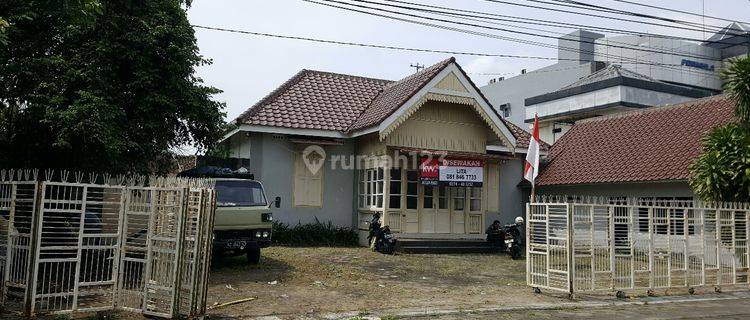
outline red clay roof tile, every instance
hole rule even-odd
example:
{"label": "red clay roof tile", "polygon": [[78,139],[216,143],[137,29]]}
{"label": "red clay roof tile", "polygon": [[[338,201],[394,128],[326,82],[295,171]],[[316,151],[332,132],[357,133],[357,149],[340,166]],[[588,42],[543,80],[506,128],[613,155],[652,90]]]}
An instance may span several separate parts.
{"label": "red clay roof tile", "polygon": [[702,152],[701,139],[715,127],[734,121],[734,102],[724,95],[720,95],[677,105],[659,107],[579,121],[557,142],[551,148],[548,163],[542,170],[536,181],[537,185],[560,185],[679,180],[686,180],[689,176],[689,166]]}
{"label": "red clay roof tile", "polygon": [[351,126],[348,131],[353,131],[369,127],[379,123],[389,116],[421,89],[441,71],[451,63],[455,62],[455,58],[449,58],[422,70],[399,81],[388,84],[363,113],[358,118]]}
{"label": "red clay roof tile", "polygon": [[240,123],[258,125],[305,129],[312,129],[338,131],[345,131],[379,93],[381,89],[392,81],[318,71],[306,70],[300,72],[238,117],[236,121]]}
{"label": "red clay roof tile", "polygon": [[[381,122],[405,103],[446,67],[455,62],[455,58],[449,58],[398,81],[393,81],[310,70],[301,71],[235,119],[236,123],[299,129],[314,129],[331,131],[348,132],[373,126]],[[527,149],[530,134],[522,129],[506,121],[504,122],[518,141],[517,150]],[[489,104],[486,98],[479,92],[480,96]],[[456,64],[461,72],[464,71]]]}

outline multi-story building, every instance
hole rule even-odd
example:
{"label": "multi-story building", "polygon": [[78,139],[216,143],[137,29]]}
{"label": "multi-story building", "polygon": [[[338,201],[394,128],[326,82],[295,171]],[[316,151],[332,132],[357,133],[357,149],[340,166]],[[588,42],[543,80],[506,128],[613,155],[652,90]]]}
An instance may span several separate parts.
{"label": "multi-story building", "polygon": [[729,59],[750,53],[750,26],[733,23],[703,42],[680,40],[658,36],[626,36],[606,37],[600,34],[579,30],[561,37],[558,42],[558,63],[530,72],[523,71],[520,75],[507,79],[495,79],[480,89],[506,119],[526,129],[537,115],[540,121],[540,139],[553,144],[578,120],[636,109],[668,104],[678,104],[695,99],[720,93],[722,84],[719,72]]}

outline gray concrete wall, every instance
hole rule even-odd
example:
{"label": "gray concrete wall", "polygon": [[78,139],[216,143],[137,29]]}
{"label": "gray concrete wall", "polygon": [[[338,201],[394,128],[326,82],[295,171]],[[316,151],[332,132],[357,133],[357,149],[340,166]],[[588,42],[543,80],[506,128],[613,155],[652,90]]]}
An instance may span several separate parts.
{"label": "gray concrete wall", "polygon": [[[721,54],[720,50],[689,41],[645,36],[614,36],[596,40],[596,60],[620,64],[625,68],[634,72],[646,75],[657,80],[680,83],[688,85],[720,90],[722,82],[718,75],[721,65],[716,59],[720,59]],[[679,67],[659,65],[663,64],[680,66],[683,59],[714,65],[715,71],[711,72],[686,66]],[[667,53],[645,52],[646,48]],[[708,57],[711,59],[704,59],[699,57]],[[673,54],[677,52],[682,54]]]}
{"label": "gray concrete wall", "polygon": [[537,188],[537,193],[541,195],[565,195],[588,196],[628,197],[693,197],[694,194],[686,182],[656,182],[654,183],[634,183],[612,184],[581,185],[573,186],[541,186]]}
{"label": "gray concrete wall", "polygon": [[524,123],[526,115],[525,99],[531,97],[555,91],[578,80],[582,77],[591,73],[591,63],[578,64],[562,63],[557,63],[549,66],[498,82],[481,87],[480,89],[484,95],[488,98],[492,105],[496,108],[503,104],[510,103],[511,109],[511,115],[507,119],[513,123],[527,130],[529,125]]}
{"label": "gray concrete wall", "polygon": [[269,202],[279,195],[282,199],[280,208],[272,208],[275,220],[291,224],[314,222],[316,218],[324,224],[329,221],[338,226],[353,227],[355,220],[354,196],[355,176],[355,170],[331,169],[330,160],[332,155],[353,155],[354,145],[350,142],[337,146],[324,146],[327,155],[326,164],[323,168],[323,206],[320,208],[292,207],[292,187],[294,170],[293,164],[295,145],[285,138],[281,139],[270,134],[252,133],[251,138],[252,150],[250,154],[251,163],[256,164],[256,178],[263,183]]}
{"label": "gray concrete wall", "polygon": [[576,64],[582,61],[593,61],[595,54],[595,44],[597,39],[605,37],[603,34],[582,30],[578,30],[562,36],[558,40],[558,59],[560,59],[560,63]]}
{"label": "gray concrete wall", "polygon": [[515,159],[506,162],[500,165],[500,175],[499,194],[490,196],[499,197],[500,213],[492,213],[488,212],[485,218],[485,225],[489,226],[494,220],[498,220],[504,224],[509,224],[514,222],[515,217],[523,215],[524,209],[524,194],[522,189],[516,186],[522,181],[522,173],[523,159]]}

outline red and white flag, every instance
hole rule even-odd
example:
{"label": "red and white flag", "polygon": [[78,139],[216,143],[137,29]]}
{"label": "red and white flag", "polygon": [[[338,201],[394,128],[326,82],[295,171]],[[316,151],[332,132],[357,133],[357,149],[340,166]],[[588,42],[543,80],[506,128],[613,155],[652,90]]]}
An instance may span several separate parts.
{"label": "red and white flag", "polygon": [[535,118],[533,126],[533,132],[530,140],[526,157],[525,165],[524,170],[524,178],[534,184],[535,179],[538,175],[539,167],[539,151],[540,147],[539,130],[539,125],[538,118],[535,114]]}

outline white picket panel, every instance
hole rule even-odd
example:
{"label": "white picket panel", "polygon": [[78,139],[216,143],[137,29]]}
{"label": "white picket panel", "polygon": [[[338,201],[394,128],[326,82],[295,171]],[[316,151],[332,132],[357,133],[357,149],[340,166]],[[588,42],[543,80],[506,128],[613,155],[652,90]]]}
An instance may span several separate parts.
{"label": "white picket panel", "polygon": [[[59,181],[36,180],[36,171],[30,181],[19,181],[20,172],[11,176],[0,170],[0,274],[2,278],[0,304],[10,310],[20,310],[29,315],[100,311],[120,309],[159,317],[196,316],[205,312],[205,296],[212,243],[212,225],[215,206],[215,194],[211,181],[173,178],[151,178],[150,186],[139,186],[134,182],[146,180],[104,177],[104,183],[80,183],[84,175],[76,174],[76,182],[68,182],[68,173],[61,173]],[[91,180],[98,181],[93,174]]]}
{"label": "white picket panel", "polygon": [[646,290],[665,288],[687,288],[705,286],[733,286],[750,284],[750,254],[748,244],[750,205],[742,203],[707,203],[688,201],[663,201],[648,199],[624,199],[604,198],[581,200],[581,197],[541,197],[527,206],[527,285],[537,288],[570,293],[601,291]]}

